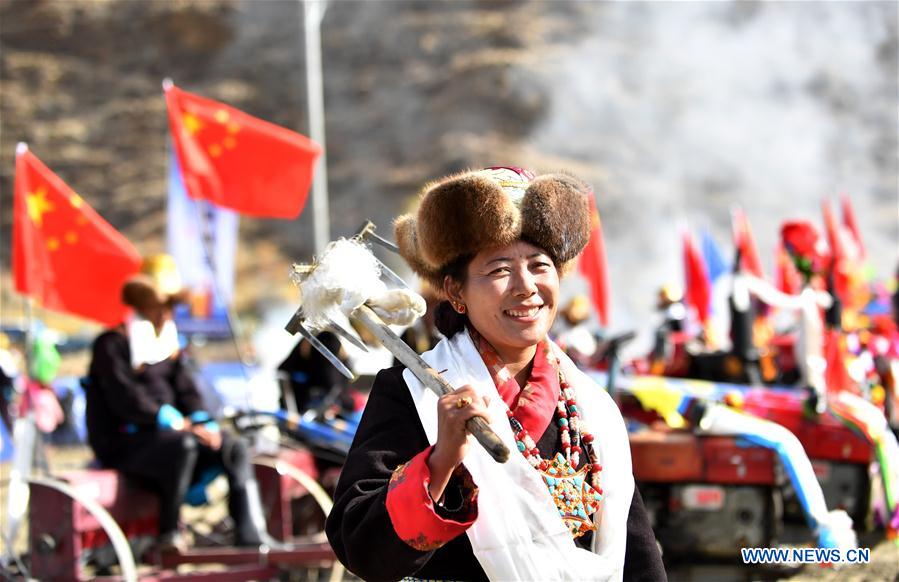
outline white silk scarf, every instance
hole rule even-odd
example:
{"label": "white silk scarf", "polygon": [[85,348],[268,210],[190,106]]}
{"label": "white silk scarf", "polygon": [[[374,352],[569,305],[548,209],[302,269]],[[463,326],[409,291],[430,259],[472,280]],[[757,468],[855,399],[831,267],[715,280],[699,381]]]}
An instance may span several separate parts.
{"label": "white silk scarf", "polygon": [[[445,339],[422,357],[454,387],[470,384],[480,395],[489,397],[490,426],[511,451],[510,459],[504,464],[496,463],[474,439],[463,462],[479,488],[477,519],[467,532],[475,555],[490,580],[573,580],[620,581],[623,575],[628,515],[634,490],[629,441],[620,411],[606,392],[582,372],[551,342],[566,381],[575,390],[581,421],[595,438],[594,448],[603,467],[601,484],[604,496],[601,508],[593,518],[601,524],[593,535],[592,551],[577,547],[562,519],[540,475],[518,451],[506,413],[508,408],[499,395],[489,373],[468,333],[462,331],[449,340]],[[435,444],[437,436],[437,395],[427,388],[407,369],[403,375],[430,443]]]}
{"label": "white silk scarf", "polygon": [[138,369],[144,365],[152,365],[160,362],[174,355],[180,348],[177,331],[174,321],[167,319],[158,335],[153,324],[148,320],[138,317],[134,317],[127,322],[127,333],[131,355],[131,364],[134,369]]}

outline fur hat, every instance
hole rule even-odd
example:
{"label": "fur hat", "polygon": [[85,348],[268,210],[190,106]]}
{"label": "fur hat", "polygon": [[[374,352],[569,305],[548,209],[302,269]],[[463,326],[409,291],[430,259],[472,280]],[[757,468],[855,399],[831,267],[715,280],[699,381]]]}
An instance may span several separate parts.
{"label": "fur hat", "polygon": [[122,287],[122,300],[124,304],[138,310],[154,305],[163,304],[171,302],[184,302],[187,298],[188,292],[183,286],[173,257],[166,254],[148,256],[143,262],[140,273],[129,278]]}
{"label": "fur hat", "polygon": [[561,173],[536,176],[527,169],[500,167],[457,174],[429,184],[422,191],[420,205],[416,213],[400,216],[395,222],[395,235],[401,254],[417,274],[439,289],[443,286],[441,271],[454,260],[490,247],[507,245],[517,240],[523,240],[541,248],[551,256],[560,270],[580,253],[589,240],[591,223],[589,199],[591,189],[576,177]]}

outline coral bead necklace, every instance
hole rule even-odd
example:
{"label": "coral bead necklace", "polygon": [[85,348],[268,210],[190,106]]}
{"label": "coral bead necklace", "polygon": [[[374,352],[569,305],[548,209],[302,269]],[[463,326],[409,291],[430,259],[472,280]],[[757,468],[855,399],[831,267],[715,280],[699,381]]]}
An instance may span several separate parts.
{"label": "coral bead necklace", "polygon": [[[552,460],[542,459],[533,439],[511,410],[507,413],[515,438],[517,447],[530,464],[539,471],[556,505],[563,520],[575,538],[596,529],[596,524],[589,517],[598,511],[602,495],[600,475],[602,470],[593,445],[593,435],[581,431],[577,406],[573,391],[559,372],[560,388],[555,417],[559,427],[562,450]],[[576,470],[582,453],[586,454],[587,462],[580,470]]]}

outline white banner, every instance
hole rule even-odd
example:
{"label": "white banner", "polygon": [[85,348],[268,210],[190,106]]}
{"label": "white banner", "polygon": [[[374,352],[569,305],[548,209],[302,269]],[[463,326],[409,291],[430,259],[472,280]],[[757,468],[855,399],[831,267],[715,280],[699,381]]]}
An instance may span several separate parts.
{"label": "white banner", "polygon": [[[167,252],[173,256],[185,286],[191,289],[193,297],[190,308],[190,320],[226,320],[226,308],[233,298],[235,263],[239,218],[236,212],[218,207],[207,201],[190,199],[184,186],[177,156],[170,149],[169,158],[167,229]],[[185,324],[179,321],[179,328]]]}

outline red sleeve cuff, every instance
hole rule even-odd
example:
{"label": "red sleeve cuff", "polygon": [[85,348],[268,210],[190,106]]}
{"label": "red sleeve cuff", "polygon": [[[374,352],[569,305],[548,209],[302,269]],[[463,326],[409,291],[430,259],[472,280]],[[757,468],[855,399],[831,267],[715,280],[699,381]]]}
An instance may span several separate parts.
{"label": "red sleeve cuff", "polygon": [[[477,489],[467,470],[461,464],[455,471],[447,487],[447,491],[454,487],[461,495],[462,503],[460,508],[452,513],[455,519],[442,517],[437,511],[429,493],[430,472],[427,461],[434,447],[429,447],[404,464],[399,466],[391,476],[386,499],[386,507],[395,531],[405,543],[419,551],[433,551],[466,531],[474,522],[477,516]],[[446,516],[445,509],[440,512]]]}

